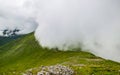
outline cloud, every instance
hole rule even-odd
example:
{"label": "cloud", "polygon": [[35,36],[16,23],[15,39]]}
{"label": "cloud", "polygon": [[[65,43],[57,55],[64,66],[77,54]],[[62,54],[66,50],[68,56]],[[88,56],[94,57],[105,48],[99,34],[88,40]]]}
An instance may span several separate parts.
{"label": "cloud", "polygon": [[27,7],[27,0],[0,0],[0,29],[1,31],[5,29],[12,29],[10,30],[17,28],[18,28],[22,31],[19,32],[19,34],[24,34],[29,33],[35,30],[38,24],[37,23],[35,20],[33,15],[31,14],[33,14],[33,10],[31,10],[31,7]]}
{"label": "cloud", "polygon": [[36,28],[35,35],[36,38],[43,47],[47,47],[52,48],[57,47],[62,50],[66,50],[70,48],[82,47],[83,51],[88,51],[98,56],[120,62],[120,12],[120,1],[118,0],[91,0],[42,0],[0,0],[0,29],[11,28],[9,29],[20,28],[22,31],[19,33],[28,33],[34,31]]}
{"label": "cloud", "polygon": [[119,35],[120,31],[120,4],[119,6],[120,1],[116,0],[115,1],[111,0],[107,0],[103,1],[99,0],[91,0],[93,1],[87,0],[52,0],[50,1],[46,0],[42,1],[38,0],[40,1],[37,3],[41,3],[36,7],[41,10],[37,12],[40,12],[41,13],[37,15],[37,22],[39,23],[39,27],[37,29],[35,34],[36,38],[40,43],[42,46],[47,47],[54,48],[52,47],[57,47],[60,49],[68,49],[72,47],[81,47],[82,45],[83,50],[86,50],[90,52],[96,54],[94,55],[100,56],[104,58],[109,59],[120,62],[120,33]]}

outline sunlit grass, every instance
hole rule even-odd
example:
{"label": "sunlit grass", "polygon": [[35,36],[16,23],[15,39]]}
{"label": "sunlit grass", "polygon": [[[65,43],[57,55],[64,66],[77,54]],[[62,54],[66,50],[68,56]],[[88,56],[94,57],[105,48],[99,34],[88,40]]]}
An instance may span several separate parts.
{"label": "sunlit grass", "polygon": [[26,70],[31,68],[40,67],[42,65],[49,65],[62,64],[68,66],[70,66],[76,73],[76,75],[93,75],[91,74],[98,75],[119,75],[120,71],[120,64],[115,62],[113,62],[109,60],[105,60],[99,57],[94,56],[94,55],[87,52],[79,51],[81,50],[73,51],[61,51],[53,49],[43,48],[40,46],[39,45],[35,39],[33,33],[29,34],[16,40],[12,41],[8,44],[4,45],[5,46],[0,47],[0,75],[6,73],[4,74],[13,75],[18,75],[25,71]]}

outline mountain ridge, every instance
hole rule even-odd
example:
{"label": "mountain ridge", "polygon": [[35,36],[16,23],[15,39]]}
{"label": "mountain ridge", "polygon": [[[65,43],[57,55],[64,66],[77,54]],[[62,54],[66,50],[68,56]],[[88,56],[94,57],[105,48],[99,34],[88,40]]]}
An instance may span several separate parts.
{"label": "mountain ridge", "polygon": [[[90,74],[98,75],[102,75],[100,74],[107,75],[116,75],[120,73],[120,63],[115,62],[108,60],[103,59],[87,52],[79,51],[81,50],[73,51],[61,51],[54,49],[44,48],[39,45],[34,36],[34,33],[31,33],[24,36],[9,42],[10,43],[5,44],[1,46],[0,47],[0,75],[4,75],[2,74],[9,75],[20,75],[27,70],[32,68],[39,67],[43,65],[45,66],[49,66],[53,65],[60,64],[68,66],[72,66],[71,67],[76,73],[76,75],[81,75],[79,74],[86,75],[92,75]],[[36,71],[35,74],[36,75]]]}

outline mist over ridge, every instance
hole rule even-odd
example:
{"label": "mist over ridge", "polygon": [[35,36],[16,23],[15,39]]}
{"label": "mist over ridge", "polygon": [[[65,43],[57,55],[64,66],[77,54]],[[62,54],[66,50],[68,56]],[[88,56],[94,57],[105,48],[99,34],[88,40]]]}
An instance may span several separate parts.
{"label": "mist over ridge", "polygon": [[120,36],[120,12],[120,8],[119,10],[120,4],[119,6],[120,1],[116,0],[115,1],[111,0],[102,1],[100,0],[95,1],[95,0],[89,1],[91,0],[68,0],[70,1],[64,0],[53,0],[48,3],[47,4],[47,0],[45,1],[41,1],[42,5],[41,3],[39,7],[43,7],[42,10],[41,15],[40,13],[37,19],[39,24],[39,26],[36,31],[35,35],[37,40],[42,44],[42,46],[53,48],[53,47],[57,47],[62,50],[63,49],[68,49],[72,47],[82,47],[83,50],[87,50],[98,56],[100,56],[104,58],[109,59],[120,62],[120,40],[119,42]]}
{"label": "mist over ridge", "polygon": [[29,33],[33,31],[35,31],[35,36],[36,38],[43,47],[47,47],[52,48],[57,47],[62,50],[66,50],[72,47],[82,47],[83,50],[86,50],[98,56],[120,62],[120,12],[120,1],[118,0],[104,0],[106,1],[98,0],[91,0],[93,1],[87,0],[37,0],[0,0],[0,30],[8,28],[9,29],[11,29],[18,28],[22,30],[19,34],[24,34]]}

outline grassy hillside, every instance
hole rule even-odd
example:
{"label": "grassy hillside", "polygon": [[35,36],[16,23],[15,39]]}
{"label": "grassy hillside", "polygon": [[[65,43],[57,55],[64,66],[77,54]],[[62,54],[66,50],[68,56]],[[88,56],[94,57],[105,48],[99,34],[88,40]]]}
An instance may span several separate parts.
{"label": "grassy hillside", "polygon": [[0,46],[0,75],[19,75],[26,70],[32,68],[38,67],[42,65],[47,66],[51,65],[60,64],[64,65],[69,66],[76,72],[76,75],[93,75],[91,74],[98,75],[119,75],[120,73],[120,63],[113,62],[109,60],[105,60],[99,57],[94,56],[94,55],[87,52],[78,51],[59,51],[55,49],[42,48],[35,40],[33,33],[32,33],[17,39],[6,44],[2,46]]}
{"label": "grassy hillside", "polygon": [[15,36],[6,37],[4,36],[0,36],[0,46],[5,44],[13,40],[15,40],[23,36],[21,35],[17,35]]}

